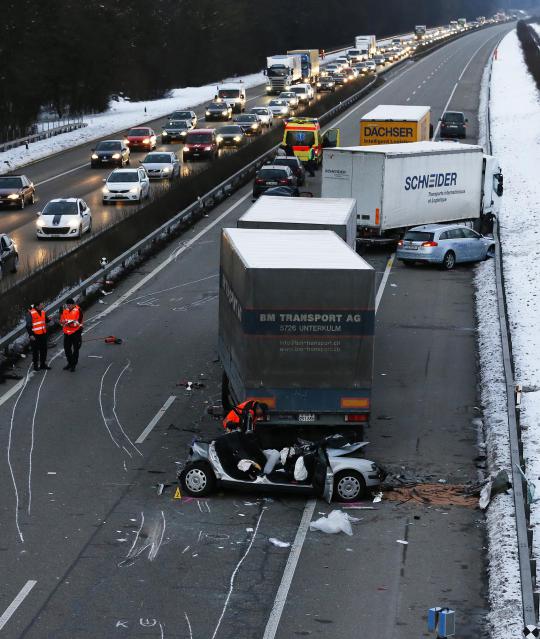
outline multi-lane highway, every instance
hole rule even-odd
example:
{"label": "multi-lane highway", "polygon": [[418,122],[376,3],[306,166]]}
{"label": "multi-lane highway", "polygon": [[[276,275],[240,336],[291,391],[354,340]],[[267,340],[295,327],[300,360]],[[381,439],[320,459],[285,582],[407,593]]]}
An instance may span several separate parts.
{"label": "multi-lane highway", "polygon": [[[221,369],[216,355],[219,236],[221,227],[231,226],[250,204],[251,188],[245,187],[166,250],[125,279],[110,296],[87,312],[86,339],[76,375],[64,371],[59,345],[51,348],[53,369],[4,386],[0,401],[0,450],[0,511],[1,551],[0,631],[6,638],[71,639],[127,637],[285,639],[293,637],[425,636],[425,612],[432,605],[447,605],[458,610],[460,638],[482,637],[483,618],[487,611],[483,521],[480,511],[464,507],[383,501],[371,510],[348,511],[360,518],[352,538],[307,531],[308,520],[332,509],[325,503],[286,498],[265,499],[249,494],[217,494],[206,500],[173,499],[176,462],[183,460],[193,435],[213,436],[221,427],[205,411],[220,399]],[[478,398],[476,386],[475,323],[471,266],[444,273],[430,268],[402,269],[381,252],[366,255],[379,274],[373,419],[369,432],[368,456],[397,472],[459,484],[476,479]],[[386,84],[337,120],[344,144],[357,144],[359,116],[381,103],[430,104],[435,119],[448,107],[467,112],[470,141],[476,141],[480,79],[490,52],[509,26],[501,25],[467,35],[415,63],[407,63],[387,77]],[[84,167],[67,175],[75,189],[101,177]],[[37,182],[52,178],[63,168],[43,165]],[[188,392],[181,382],[202,379],[204,387]],[[122,336],[123,345],[105,345],[102,335]],[[273,546],[270,537],[295,543],[292,549]],[[319,176],[307,182],[309,190],[320,192]],[[73,150],[85,164],[88,151]],[[167,484],[158,496],[157,484]]]}
{"label": "multi-lane highway", "polygon": [[[35,204],[26,206],[24,210],[14,209],[0,211],[0,233],[8,233],[17,245],[20,256],[19,270],[16,275],[4,274],[12,283],[52,260],[60,258],[62,254],[87,238],[66,240],[58,239],[41,240],[36,239],[36,214],[51,199],[59,197],[79,197],[84,199],[91,209],[93,232],[97,232],[123,218],[126,210],[132,212],[142,205],[117,203],[105,206],[102,202],[103,179],[113,170],[109,167],[90,169],[90,157],[97,140],[36,162],[16,172],[25,174],[33,181],[37,188]],[[264,84],[247,90],[246,110],[256,105],[266,105],[271,99],[266,93]],[[159,144],[162,127],[167,118],[163,117],[146,123],[158,133],[158,150],[175,151],[181,160],[181,144]],[[219,122],[205,122],[205,104],[195,107],[199,121],[197,126],[214,128],[224,126]],[[182,164],[181,174],[186,175],[194,171],[199,171],[208,166],[208,162],[188,162]],[[146,152],[135,151],[131,155],[131,166],[136,166],[145,158]],[[121,139],[126,134],[125,130],[107,136],[107,139]],[[151,189],[168,188],[166,183],[159,181],[151,184]],[[221,149],[220,154],[232,153],[233,149]],[[316,94],[316,101],[321,97]]]}

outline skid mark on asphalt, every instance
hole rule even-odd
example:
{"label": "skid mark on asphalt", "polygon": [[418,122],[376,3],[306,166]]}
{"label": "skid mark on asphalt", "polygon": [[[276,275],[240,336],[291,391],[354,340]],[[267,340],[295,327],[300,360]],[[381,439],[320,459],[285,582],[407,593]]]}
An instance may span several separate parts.
{"label": "skid mark on asphalt", "polygon": [[158,514],[155,519],[145,526],[145,521],[144,512],[141,512],[141,522],[139,528],[136,533],[131,547],[125,559],[118,564],[118,567],[127,567],[133,565],[142,554],[148,549],[148,560],[152,562],[156,557],[162,544],[166,528],[166,520],[163,511]]}
{"label": "skid mark on asphalt", "polygon": [[122,377],[131,364],[129,359],[114,382],[112,394],[112,407],[110,397],[108,397],[109,409],[105,405],[105,400],[107,400],[107,394],[104,390],[104,383],[108,373],[114,363],[110,363],[101,377],[98,398],[102,419],[108,433],[112,441],[119,449],[122,448],[131,459],[133,456],[129,449],[134,451],[142,457],[142,453],[132,441],[124,429],[120,421],[116,410],[117,402],[117,387]]}
{"label": "skid mark on asphalt", "polygon": [[22,543],[24,543],[24,538],[19,523],[19,495],[14,470],[11,461],[11,454],[12,438],[14,426],[16,410],[20,399],[26,388],[28,382],[30,371],[30,365],[29,365],[24,383],[17,397],[13,407],[11,416],[8,440],[7,459],[14,489],[16,502],[15,519],[15,523],[19,538]]}
{"label": "skid mark on asphalt", "polygon": [[260,513],[248,547],[236,565],[230,579],[229,588],[222,610],[211,639],[215,639],[227,610],[234,588],[235,580],[242,564],[248,555],[252,547],[258,532],[259,527],[263,516],[267,508],[263,507]]}

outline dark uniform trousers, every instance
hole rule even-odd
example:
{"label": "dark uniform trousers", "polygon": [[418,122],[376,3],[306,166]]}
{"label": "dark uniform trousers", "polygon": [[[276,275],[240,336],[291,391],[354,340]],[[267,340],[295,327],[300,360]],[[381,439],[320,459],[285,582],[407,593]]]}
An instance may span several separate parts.
{"label": "dark uniform trousers", "polygon": [[79,330],[74,333],[70,334],[64,334],[64,349],[67,360],[69,366],[73,367],[77,365],[79,357],[79,351],[81,347],[82,339],[82,332],[83,331]]}

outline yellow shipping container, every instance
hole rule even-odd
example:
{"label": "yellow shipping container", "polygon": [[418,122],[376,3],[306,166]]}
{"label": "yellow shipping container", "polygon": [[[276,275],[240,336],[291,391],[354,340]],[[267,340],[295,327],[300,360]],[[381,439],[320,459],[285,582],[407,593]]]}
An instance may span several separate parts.
{"label": "yellow shipping container", "polygon": [[406,143],[411,142],[429,141],[431,136],[430,117],[430,107],[424,106],[380,105],[360,119],[360,146],[366,146],[384,144]]}

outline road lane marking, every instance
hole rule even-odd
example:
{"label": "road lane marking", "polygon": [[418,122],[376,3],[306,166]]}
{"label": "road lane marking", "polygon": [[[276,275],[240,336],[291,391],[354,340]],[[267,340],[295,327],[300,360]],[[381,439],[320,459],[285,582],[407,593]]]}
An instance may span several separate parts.
{"label": "road lane marking", "polygon": [[35,183],[35,186],[40,186],[47,183],[69,174],[86,167],[88,166],[88,163],[83,164],[73,168],[51,177],[41,181]]}
{"label": "road lane marking", "polygon": [[28,580],[12,602],[5,611],[0,618],[0,630],[2,630],[15,612],[36,584],[38,582],[34,580]]}
{"label": "road lane marking", "polygon": [[[457,81],[443,110],[444,114],[448,108],[458,86],[470,64],[476,56],[479,51],[483,47],[489,42],[490,42],[495,38],[491,38],[484,42],[478,47],[470,58],[459,76]],[[433,142],[436,138],[439,132],[441,124],[440,119],[439,121],[432,138]]]}
{"label": "road lane marking", "polygon": [[129,299],[132,295],[176,259],[222,220],[233,210],[251,196],[251,192],[248,192],[227,209],[213,221],[205,227],[196,235],[188,241],[178,250],[173,252],[162,262],[156,266],[153,270],[121,296],[106,309],[94,317],[93,320],[101,319],[109,314],[124,302]]}
{"label": "road lane marking", "polygon": [[162,407],[156,414],[150,422],[146,427],[138,438],[135,443],[139,444],[143,443],[146,438],[163,416],[168,409],[176,399],[176,396],[170,396],[166,401]]}
{"label": "road lane marking", "polygon": [[388,280],[394,261],[395,257],[395,253],[393,253],[388,260],[383,276],[376,295],[375,306],[375,315],[377,312]]}
{"label": "road lane marking", "polygon": [[[299,559],[316,504],[316,499],[307,500],[303,513],[282,577],[267,624],[264,632],[263,639],[274,639],[277,631],[292,582],[297,564]],[[387,263],[384,274],[378,289],[375,302],[375,313],[377,313],[393,263],[395,254],[392,254]]]}
{"label": "road lane marking", "polygon": [[274,639],[278,628],[298,561],[300,556],[305,539],[314,511],[316,504],[316,500],[312,499],[307,502],[294,540],[289,555],[285,568],[264,633],[263,639]]}

